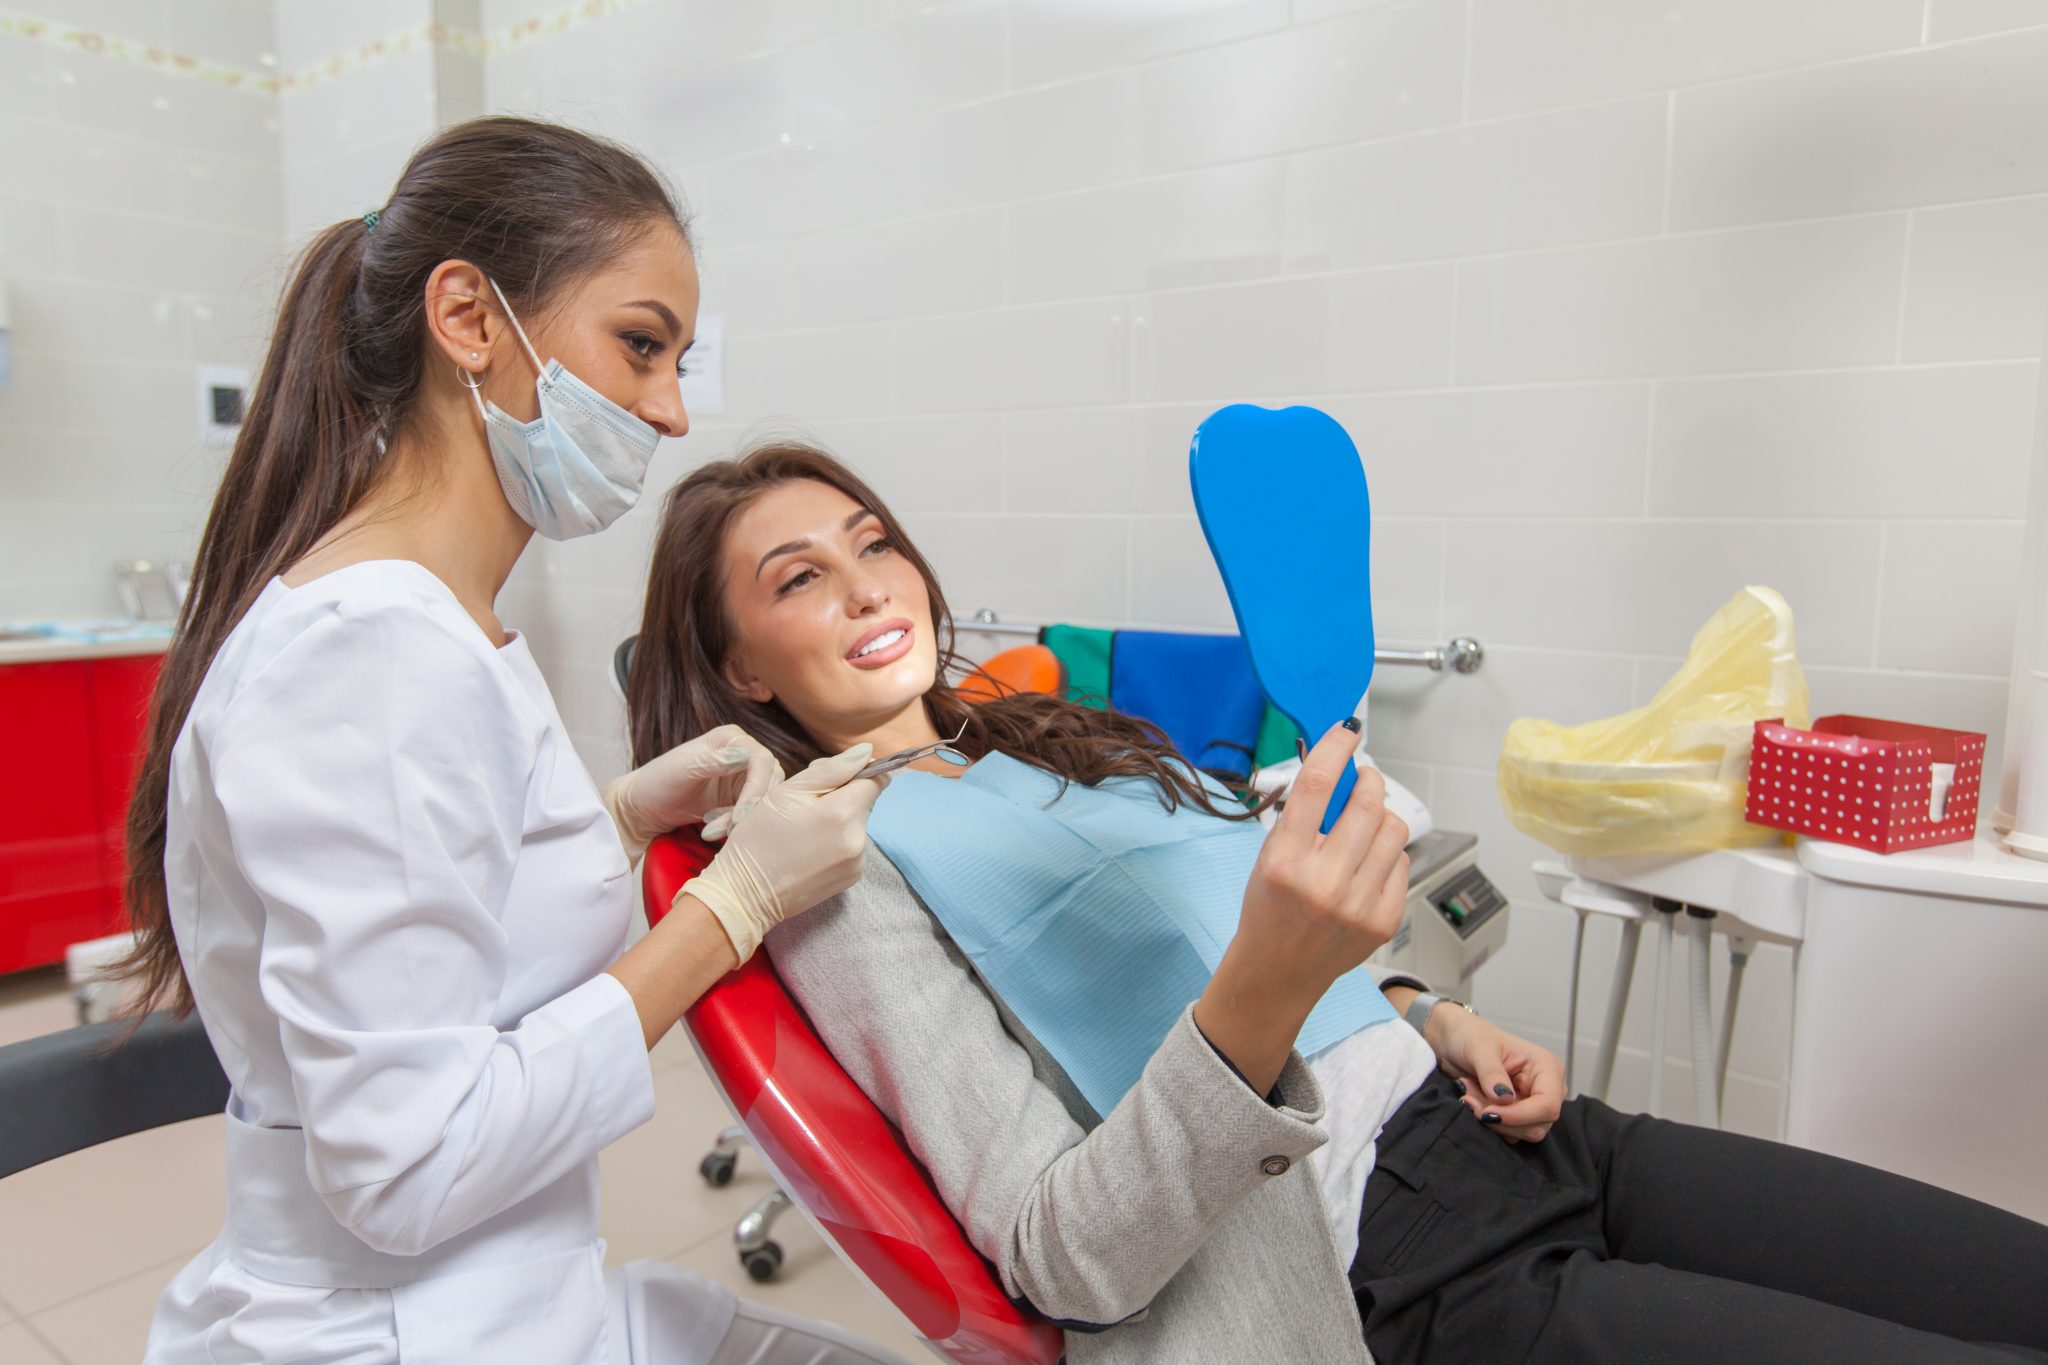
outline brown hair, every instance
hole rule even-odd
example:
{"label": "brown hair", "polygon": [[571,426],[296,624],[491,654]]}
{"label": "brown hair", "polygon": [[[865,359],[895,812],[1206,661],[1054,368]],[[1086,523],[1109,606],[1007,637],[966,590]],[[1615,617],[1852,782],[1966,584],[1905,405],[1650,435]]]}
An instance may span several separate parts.
{"label": "brown hair", "polygon": [[1043,694],[1011,692],[976,704],[963,699],[947,679],[971,668],[954,649],[954,624],[935,575],[892,512],[856,474],[825,451],[801,441],[778,441],[696,469],[669,492],[653,555],[643,619],[626,686],[634,759],[639,764],[721,724],[737,724],[767,747],[791,774],[822,755],[815,742],[777,701],[755,702],[732,688],[723,670],[735,633],[724,606],[724,542],[732,521],[761,494],[793,480],[812,480],[837,489],[876,515],[897,552],[913,565],[926,587],[941,665],[923,703],[935,728],[945,736],[967,727],[954,746],[975,759],[995,750],[1086,786],[1120,775],[1152,779],[1169,810],[1184,803],[1221,818],[1250,818],[1258,808],[1217,801],[1158,728],[1141,719]]}
{"label": "brown hair", "polygon": [[498,282],[522,313],[541,314],[565,287],[610,263],[661,224],[688,236],[686,216],[673,192],[645,162],[623,147],[565,127],[519,118],[489,116],[446,129],[415,152],[382,210],[326,228],[305,248],[284,291],[267,353],[201,540],[188,594],[151,703],[146,755],[127,817],[127,897],[138,944],[122,969],[141,981],[138,1012],[165,1003],[183,1014],[192,1003],[171,929],[164,866],[171,752],[215,654],[269,580],[303,557],[392,473],[386,441],[408,425],[431,353],[425,320],[425,288],[432,270],[448,259],[468,260]]}

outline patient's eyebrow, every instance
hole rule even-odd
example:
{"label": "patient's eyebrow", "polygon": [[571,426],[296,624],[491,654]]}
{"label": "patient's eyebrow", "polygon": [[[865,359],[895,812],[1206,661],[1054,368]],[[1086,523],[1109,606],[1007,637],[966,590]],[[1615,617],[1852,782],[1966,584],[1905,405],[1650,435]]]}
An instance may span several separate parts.
{"label": "patient's eyebrow", "polygon": [[[769,560],[782,555],[796,553],[811,547],[812,542],[807,536],[776,546],[764,554],[757,565],[756,574],[757,581]],[[865,519],[875,515],[871,510],[863,507],[848,516],[842,524],[842,531],[851,531]]]}

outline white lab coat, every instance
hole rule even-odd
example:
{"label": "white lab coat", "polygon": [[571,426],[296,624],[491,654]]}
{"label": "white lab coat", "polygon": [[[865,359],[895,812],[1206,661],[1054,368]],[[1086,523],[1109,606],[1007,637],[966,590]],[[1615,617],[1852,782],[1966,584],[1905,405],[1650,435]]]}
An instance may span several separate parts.
{"label": "white lab coat", "polygon": [[735,1317],[729,1291],[670,1266],[604,1272],[595,1154],[654,1113],[650,1066],[632,999],[605,969],[624,947],[633,904],[628,861],[522,637],[495,649],[443,584],[417,563],[378,560],[349,567],[294,590],[272,581],[217,655],[173,753],[166,866],[172,922],[201,1017],[232,1084],[227,1120],[228,1211],[221,1237],[173,1279],[150,1330],[147,1362],[334,1361],[707,1362]]}

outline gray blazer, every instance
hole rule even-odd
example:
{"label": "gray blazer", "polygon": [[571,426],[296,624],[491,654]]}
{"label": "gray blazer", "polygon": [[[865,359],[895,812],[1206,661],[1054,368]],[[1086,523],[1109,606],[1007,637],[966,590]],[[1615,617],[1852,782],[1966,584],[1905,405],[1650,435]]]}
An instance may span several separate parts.
{"label": "gray blazer", "polygon": [[1257,1095],[1219,1058],[1185,1012],[1132,1089],[1107,1117],[1094,1115],[1058,1065],[995,999],[893,865],[870,843],[860,884],[770,932],[765,944],[777,969],[838,1061],[900,1130],[977,1248],[997,1266],[1005,1290],[1066,1327],[1067,1359],[1075,1365],[1135,1362],[1177,1365],[1244,1365],[1248,1362],[1371,1363],[1352,1295],[1306,1157],[1325,1142],[1322,1092],[1298,1053],[1282,1071],[1277,1107]]}

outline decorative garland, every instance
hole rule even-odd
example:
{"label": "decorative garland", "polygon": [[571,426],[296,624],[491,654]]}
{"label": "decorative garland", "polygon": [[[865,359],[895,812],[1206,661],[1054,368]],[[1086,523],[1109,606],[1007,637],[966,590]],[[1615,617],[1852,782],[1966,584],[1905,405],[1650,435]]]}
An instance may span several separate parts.
{"label": "decorative garland", "polygon": [[61,22],[0,9],[0,34],[39,42],[173,76],[194,79],[226,89],[273,95],[304,90],[421,48],[439,48],[483,60],[630,8],[642,0],[580,0],[491,34],[480,34],[431,21],[358,46],[292,73],[281,75],[248,70]]}

